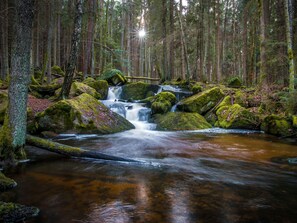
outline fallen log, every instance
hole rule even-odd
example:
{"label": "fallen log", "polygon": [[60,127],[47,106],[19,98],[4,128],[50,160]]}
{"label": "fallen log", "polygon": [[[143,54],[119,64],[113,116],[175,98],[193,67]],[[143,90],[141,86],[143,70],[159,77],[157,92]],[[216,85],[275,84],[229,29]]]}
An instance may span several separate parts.
{"label": "fallen log", "polygon": [[127,162],[141,162],[131,159],[114,156],[104,154],[99,152],[86,150],[78,147],[74,147],[66,145],[51,141],[51,140],[44,139],[30,135],[27,135],[26,139],[26,143],[29,145],[37,147],[52,152],[60,154],[66,156],[70,157],[87,158],[106,160],[116,161]]}

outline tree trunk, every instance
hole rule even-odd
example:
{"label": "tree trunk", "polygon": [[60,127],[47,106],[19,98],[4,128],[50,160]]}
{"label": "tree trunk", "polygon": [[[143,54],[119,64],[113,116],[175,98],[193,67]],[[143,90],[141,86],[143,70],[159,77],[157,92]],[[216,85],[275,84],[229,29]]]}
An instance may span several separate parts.
{"label": "tree trunk", "polygon": [[170,29],[169,32],[170,36],[169,41],[169,55],[168,53],[169,59],[168,57],[169,63],[168,78],[170,81],[173,77],[174,79],[174,62],[175,58],[174,47],[174,0],[170,0],[169,13],[169,24],[170,22],[169,29]]}
{"label": "tree trunk", "polygon": [[85,79],[87,76],[88,71],[88,67],[90,67],[91,63],[92,43],[93,45],[95,28],[96,12],[96,4],[97,0],[89,0],[88,3],[88,8],[89,14],[88,19],[87,38],[86,46],[85,51],[85,58],[83,66],[83,75]]}
{"label": "tree trunk", "polygon": [[83,0],[77,0],[76,7],[76,14],[74,24],[74,28],[72,36],[71,45],[71,49],[66,69],[66,72],[62,88],[60,97],[64,99],[68,98],[70,91],[76,65],[79,49],[80,40],[82,27],[82,10]]}
{"label": "tree trunk", "polygon": [[242,59],[243,67],[242,65],[243,73],[243,83],[246,84],[248,83],[247,78],[247,9],[245,8],[243,12],[243,36],[242,34],[243,42]]}
{"label": "tree trunk", "polygon": [[141,161],[132,160],[132,159],[113,156],[94,151],[90,151],[76,147],[74,147],[62,144],[48,140],[33,136],[29,135],[27,135],[26,140],[27,144],[52,152],[60,154],[66,156],[71,157],[88,158],[97,159],[108,160],[126,162],[139,162]]}
{"label": "tree trunk", "polygon": [[1,7],[2,12],[2,16],[0,17],[1,25],[1,34],[0,36],[2,37],[0,41],[2,41],[1,54],[1,60],[0,79],[4,80],[9,73],[9,62],[8,43],[8,10],[9,12],[8,4],[8,0],[2,0],[4,1],[1,5],[4,7]]}
{"label": "tree trunk", "polygon": [[218,84],[221,80],[221,52],[220,48],[221,44],[220,42],[221,34],[221,27],[220,29],[221,17],[220,0],[217,0],[216,5],[216,15],[217,13],[216,22],[216,77]]}
{"label": "tree trunk", "polygon": [[284,0],[285,10],[286,29],[287,47],[288,54],[289,70],[289,88],[290,92],[293,92],[294,90],[295,69],[294,60],[293,50],[292,46],[293,32],[292,28],[293,28],[292,8],[292,4],[291,0]]}
{"label": "tree trunk", "polygon": [[15,0],[15,14],[14,19],[15,19],[11,56],[11,71],[8,92],[9,97],[8,100],[8,107],[6,112],[4,124],[0,133],[0,155],[2,160],[13,162],[17,159],[26,157],[23,149],[26,137],[27,101],[28,95],[28,87],[30,80],[30,58],[32,37],[33,7],[33,0]]}
{"label": "tree trunk", "polygon": [[166,5],[167,1],[166,0],[162,0],[162,12],[161,16],[162,20],[162,28],[163,32],[162,35],[163,45],[162,43],[163,51],[163,75],[162,79],[164,80],[168,80],[168,68],[167,51],[167,3]]}
{"label": "tree trunk", "polygon": [[266,32],[267,24],[267,15],[268,11],[267,10],[269,7],[268,3],[269,4],[268,0],[258,0],[259,13],[260,17],[260,61],[261,59],[260,68],[260,87],[264,87],[264,88],[268,87],[267,65],[266,44],[267,46],[267,30]]}

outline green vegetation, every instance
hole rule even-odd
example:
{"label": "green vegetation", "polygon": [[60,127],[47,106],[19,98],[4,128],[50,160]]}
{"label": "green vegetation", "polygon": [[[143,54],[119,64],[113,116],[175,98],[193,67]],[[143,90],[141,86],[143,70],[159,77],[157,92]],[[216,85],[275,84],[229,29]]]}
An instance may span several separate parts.
{"label": "green vegetation", "polygon": [[220,88],[216,87],[215,87],[198,94],[194,95],[181,101],[180,102],[177,107],[179,111],[192,112],[196,112],[203,115],[207,113],[208,111],[214,107],[223,99],[224,95],[224,94]]}
{"label": "green vegetation", "polygon": [[146,84],[148,83],[141,82],[138,82],[129,84],[123,86],[122,91],[121,98],[125,100],[139,100],[144,99],[150,96],[152,96],[158,91],[159,87],[158,85]]}
{"label": "green vegetation", "polygon": [[205,120],[205,118],[197,113],[176,112],[169,112],[164,115],[156,115],[155,117],[155,121],[157,124],[157,129],[160,130],[174,131],[191,130],[196,130],[209,128],[213,127]]}

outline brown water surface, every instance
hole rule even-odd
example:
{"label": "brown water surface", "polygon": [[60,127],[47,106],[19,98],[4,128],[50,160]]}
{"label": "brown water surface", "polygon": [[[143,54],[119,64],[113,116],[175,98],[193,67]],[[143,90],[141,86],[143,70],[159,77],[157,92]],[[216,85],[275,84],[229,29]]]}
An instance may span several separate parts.
{"label": "brown water surface", "polygon": [[296,141],[286,142],[263,134],[243,132],[223,132],[219,130],[212,132],[165,132],[133,130],[118,134],[103,136],[76,136],[60,138],[59,142],[99,151],[109,154],[140,160],[142,164],[123,163],[75,159],[69,159],[32,148],[28,148],[30,156],[30,161],[6,172],[7,175],[15,179],[18,183],[18,188],[1,194],[0,199],[39,207],[41,211],[40,216],[27,222],[59,223],[74,222],[124,223],[133,222],[153,223],[162,222],[184,223],[189,222],[266,222],[285,223],[296,222],[297,216],[297,167],[271,162],[277,157],[297,157],[297,148]]}

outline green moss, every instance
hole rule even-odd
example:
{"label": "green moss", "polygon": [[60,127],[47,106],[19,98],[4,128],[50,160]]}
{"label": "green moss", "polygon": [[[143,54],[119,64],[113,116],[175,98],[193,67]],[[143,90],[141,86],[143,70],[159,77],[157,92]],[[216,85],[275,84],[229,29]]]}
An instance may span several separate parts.
{"label": "green moss", "polygon": [[196,94],[202,92],[203,88],[202,88],[201,84],[197,83],[191,88],[191,92],[192,90],[193,94]]}
{"label": "green moss", "polygon": [[110,84],[116,86],[125,84],[127,81],[123,74],[120,70],[114,69],[108,69],[103,72],[102,76],[99,77],[100,80],[105,80]]}
{"label": "green moss", "polygon": [[93,88],[102,96],[101,99],[103,99],[103,100],[107,98],[108,92],[108,88],[109,86],[107,81],[105,80],[96,80],[92,78],[88,78],[84,80],[83,83]]}
{"label": "green moss", "polygon": [[40,98],[47,98],[55,95],[56,90],[60,88],[63,85],[56,83],[58,84],[41,85],[30,85],[29,89],[32,95],[33,94],[35,97]]}
{"label": "green moss", "polygon": [[177,107],[179,111],[192,112],[196,112],[200,114],[205,114],[211,109],[217,105],[224,96],[223,92],[217,87],[215,87],[208,90],[198,94],[192,96],[181,101],[180,102]]}
{"label": "green moss", "polygon": [[1,92],[0,93],[0,124],[3,124],[6,110],[8,105],[8,97],[7,93]]}
{"label": "green moss", "polygon": [[294,128],[297,128],[297,116],[292,116],[292,123]]}
{"label": "green moss", "polygon": [[53,66],[52,66],[51,70],[52,74],[58,74],[59,76],[63,76],[64,77],[65,76],[65,72],[61,69],[62,68],[56,65],[55,65]]}
{"label": "green moss", "polygon": [[[70,99],[71,98],[78,96],[84,93],[86,93],[90,95],[99,100],[100,99],[102,99],[102,97],[100,93],[99,93],[93,88],[83,83],[74,81],[76,82],[74,82],[72,83],[69,95]],[[62,88],[60,88],[55,91],[55,97],[58,97],[60,95],[61,89]]]}
{"label": "green moss", "polygon": [[12,179],[7,177],[2,173],[0,171],[0,192],[5,191],[9,189],[15,188],[14,187],[18,184]]}
{"label": "green moss", "polygon": [[273,114],[273,115],[266,116],[263,121],[261,126],[261,130],[262,130],[266,133],[278,136],[289,136],[293,135],[297,133],[297,131],[294,131],[293,127],[293,123],[291,122],[290,118],[280,116],[276,115]]}
{"label": "green moss", "polygon": [[227,106],[231,106],[232,105],[231,102],[231,97],[230,96],[226,96],[223,100],[216,108],[217,111],[220,107]]}
{"label": "green moss", "polygon": [[119,115],[113,112],[106,107],[100,102],[93,97],[86,93],[72,99],[64,100],[58,102],[52,105],[43,112],[37,115],[37,124],[39,132],[46,131],[51,131],[57,133],[69,132],[80,133],[99,133],[103,134],[112,133],[118,132],[134,128],[134,126],[125,119]]}
{"label": "green moss", "polygon": [[242,86],[242,82],[240,78],[238,77],[232,77],[232,78],[228,80],[227,86],[233,88],[240,88]]}
{"label": "green moss", "polygon": [[173,112],[169,112],[164,115],[156,115],[155,117],[155,121],[157,124],[157,129],[160,130],[178,131],[187,130],[197,130],[202,129],[211,128],[211,125],[205,120],[203,116],[202,116],[197,113],[174,112]]}
{"label": "green moss", "polygon": [[150,96],[151,96],[151,92],[157,92],[159,88],[159,86],[158,85],[154,85],[141,82],[135,82],[137,83],[133,83],[125,85],[122,87],[122,91],[121,98],[125,100],[139,100],[144,99]]}
{"label": "green moss", "polygon": [[153,97],[152,102],[151,108],[153,114],[163,114],[169,111],[170,111],[171,107],[175,104],[176,100],[176,98],[174,94],[170,92],[162,92]]}
{"label": "green moss", "polygon": [[8,223],[17,222],[22,222],[26,219],[32,217],[37,216],[39,212],[39,209],[35,207],[28,207],[23,205],[11,203],[8,203],[0,201],[0,222]]}
{"label": "green moss", "polygon": [[223,106],[219,108],[216,112],[216,114],[218,117],[218,121],[217,125],[220,127],[230,129],[259,129],[260,121],[259,117],[254,114],[246,109],[242,107],[238,104],[235,104],[231,106]]}

